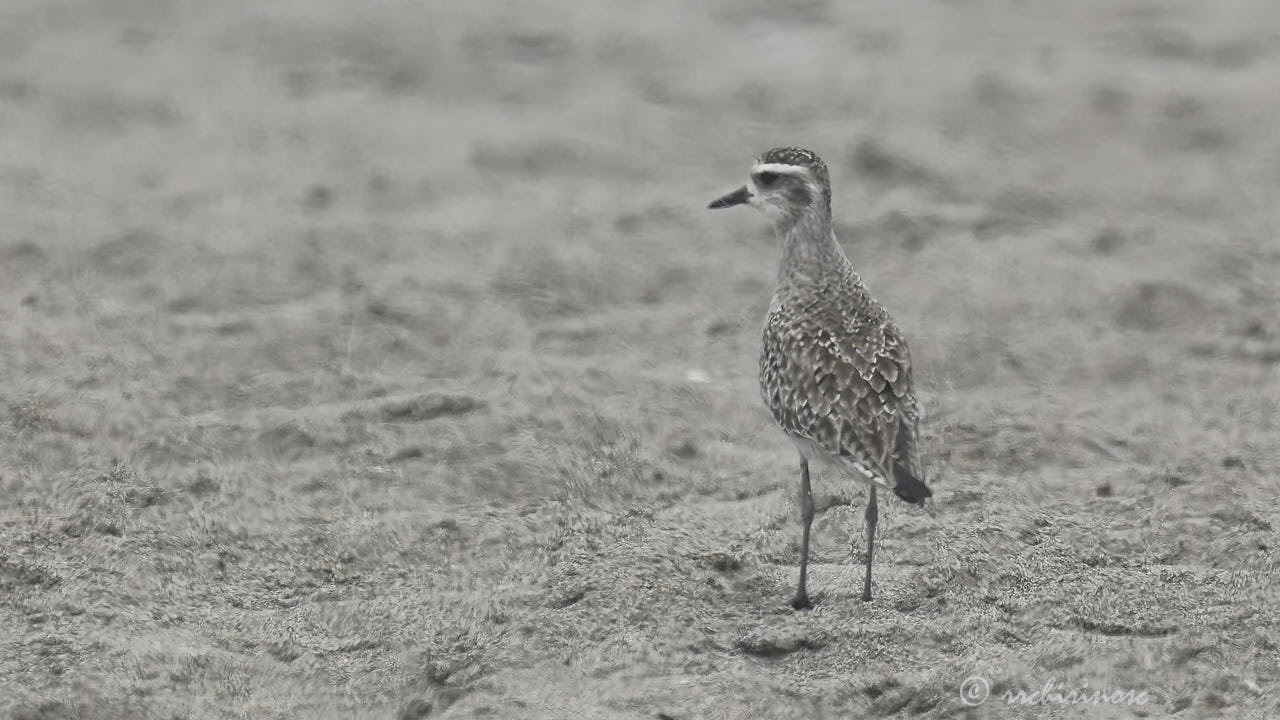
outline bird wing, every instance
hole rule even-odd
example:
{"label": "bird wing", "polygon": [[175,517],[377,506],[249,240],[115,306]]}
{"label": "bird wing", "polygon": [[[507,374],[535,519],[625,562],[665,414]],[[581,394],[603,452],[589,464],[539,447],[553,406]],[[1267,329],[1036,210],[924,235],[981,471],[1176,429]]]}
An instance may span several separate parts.
{"label": "bird wing", "polygon": [[908,346],[882,307],[864,296],[856,309],[833,306],[820,297],[811,304],[790,313],[784,304],[772,310],[766,323],[761,368],[762,394],[774,417],[787,433],[811,442],[851,469],[860,470],[870,481],[891,489],[910,502],[920,502],[930,494],[919,478],[921,472],[914,452],[918,411],[911,383],[911,366]]}

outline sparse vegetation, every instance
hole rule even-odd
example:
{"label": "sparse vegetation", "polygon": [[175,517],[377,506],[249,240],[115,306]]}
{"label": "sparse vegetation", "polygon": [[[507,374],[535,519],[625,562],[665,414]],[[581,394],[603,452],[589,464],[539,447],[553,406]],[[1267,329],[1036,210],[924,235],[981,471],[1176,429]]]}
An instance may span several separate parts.
{"label": "sparse vegetation", "polygon": [[[521,718],[1154,717],[1270,717],[1280,714],[1277,533],[1280,522],[1280,179],[1279,6],[1257,0],[1208,3],[865,4],[813,0],[691,3],[249,2],[8,0],[0,32],[0,718]],[[778,247],[752,214],[708,217],[702,206],[739,180],[751,155],[776,144],[809,145],[831,162],[847,252],[912,339],[935,502],[924,511],[883,507],[874,603],[859,603],[862,489],[817,470],[812,613],[787,608],[797,560],[794,453],[756,398],[756,355]],[[1067,686],[1147,691],[1151,704],[1098,709],[1003,705],[1055,678]],[[975,674],[990,680],[991,700],[967,709],[959,685]]]}

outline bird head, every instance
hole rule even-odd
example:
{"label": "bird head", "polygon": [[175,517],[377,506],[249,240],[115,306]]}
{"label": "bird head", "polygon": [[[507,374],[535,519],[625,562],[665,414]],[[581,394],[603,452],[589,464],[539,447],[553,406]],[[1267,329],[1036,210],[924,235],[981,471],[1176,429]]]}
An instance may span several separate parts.
{"label": "bird head", "polygon": [[822,160],[811,151],[795,147],[779,147],[767,151],[752,164],[746,185],[713,201],[708,207],[715,209],[747,204],[763,212],[780,226],[793,224],[806,214],[812,212],[829,213],[831,196],[829,172]]}

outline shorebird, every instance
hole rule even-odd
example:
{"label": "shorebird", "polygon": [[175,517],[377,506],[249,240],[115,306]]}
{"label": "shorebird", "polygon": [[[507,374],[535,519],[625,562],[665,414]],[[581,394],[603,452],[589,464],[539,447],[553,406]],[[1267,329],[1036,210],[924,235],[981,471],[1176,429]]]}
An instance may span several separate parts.
{"label": "shorebird", "polygon": [[874,538],[878,517],[877,488],[890,490],[909,503],[922,505],[932,493],[925,483],[916,445],[919,410],[911,380],[911,367],[907,343],[885,309],[871,295],[846,256],[833,233],[829,171],[815,153],[795,146],[767,150],[751,167],[746,185],[710,203],[711,210],[749,204],[771,219],[783,246],[776,287],[764,324],[760,372],[761,393],[775,420],[799,450],[802,538],[799,579],[791,606],[798,610],[811,607],[806,585],[811,527],[814,514],[809,469],[811,459],[830,462],[870,488],[865,517],[867,531],[866,568],[862,601],[870,601]]}

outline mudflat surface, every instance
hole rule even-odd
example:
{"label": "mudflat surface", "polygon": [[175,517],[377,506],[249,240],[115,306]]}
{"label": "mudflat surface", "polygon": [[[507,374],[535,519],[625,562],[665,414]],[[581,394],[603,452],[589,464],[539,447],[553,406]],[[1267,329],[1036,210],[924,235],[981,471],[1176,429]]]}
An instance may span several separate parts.
{"label": "mudflat surface", "polygon": [[[0,19],[0,718],[416,718],[1273,717],[1279,714],[1280,214],[1280,7],[1270,2],[895,3],[788,0],[701,3],[221,2],[7,0]],[[811,613],[788,609],[798,558],[795,455],[756,396],[759,327],[772,287],[779,248],[762,218],[746,209],[709,213],[705,203],[742,183],[751,158],[781,143],[814,148],[832,167],[839,234],[851,259],[912,341],[934,501],[924,510],[883,502],[874,603],[860,603],[863,490],[828,469],[818,469]],[[1034,692],[1131,692],[1146,703],[1072,705]],[[977,702],[969,677],[983,678],[991,697]]]}

